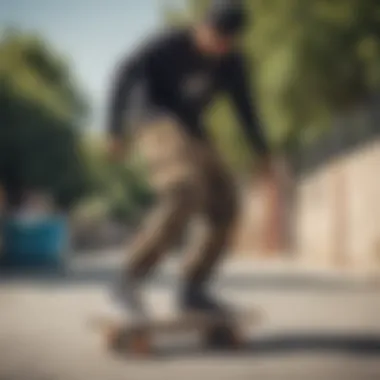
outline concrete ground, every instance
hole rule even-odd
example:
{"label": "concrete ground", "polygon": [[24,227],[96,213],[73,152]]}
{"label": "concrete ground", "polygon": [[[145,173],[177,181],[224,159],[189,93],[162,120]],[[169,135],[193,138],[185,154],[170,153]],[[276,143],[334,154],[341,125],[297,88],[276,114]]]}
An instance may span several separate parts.
{"label": "concrete ground", "polygon": [[[216,283],[215,290],[221,297],[237,305],[258,307],[266,313],[262,324],[251,330],[249,346],[245,352],[225,354],[202,351],[195,342],[178,342],[163,348],[160,357],[148,360],[114,357],[105,351],[100,338],[87,327],[88,319],[96,313],[107,309],[108,299],[107,287],[113,279],[119,263],[117,259],[96,260],[89,257],[81,260],[72,261],[70,270],[64,278],[43,275],[18,276],[2,274],[0,282],[0,380],[90,380],[201,379],[232,379],[337,380],[341,379],[352,380],[380,379],[380,287],[369,284],[361,284],[340,278],[325,277],[299,273],[264,272],[246,266],[228,265]],[[171,313],[174,309],[175,291],[178,287],[176,271],[167,267],[150,282],[146,290],[147,302],[155,314]]]}

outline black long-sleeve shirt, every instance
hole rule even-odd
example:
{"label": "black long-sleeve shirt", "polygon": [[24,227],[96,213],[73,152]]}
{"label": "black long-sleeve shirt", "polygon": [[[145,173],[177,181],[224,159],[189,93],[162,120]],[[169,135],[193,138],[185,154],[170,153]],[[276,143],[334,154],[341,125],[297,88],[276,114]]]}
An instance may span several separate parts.
{"label": "black long-sleeve shirt", "polygon": [[207,57],[199,52],[194,44],[190,30],[185,29],[170,32],[160,35],[146,45],[131,58],[122,63],[121,69],[116,79],[115,87],[112,94],[109,125],[110,132],[115,135],[123,133],[123,120],[125,112],[129,112],[126,106],[127,100],[136,84],[142,84],[145,90],[145,101],[154,107],[174,114],[193,135],[204,139],[204,130],[202,126],[201,117],[205,109],[219,92],[225,92],[229,94],[241,121],[246,136],[258,154],[266,154],[269,150],[256,114],[250,92],[249,79],[246,74],[243,57],[236,53],[218,59]]}

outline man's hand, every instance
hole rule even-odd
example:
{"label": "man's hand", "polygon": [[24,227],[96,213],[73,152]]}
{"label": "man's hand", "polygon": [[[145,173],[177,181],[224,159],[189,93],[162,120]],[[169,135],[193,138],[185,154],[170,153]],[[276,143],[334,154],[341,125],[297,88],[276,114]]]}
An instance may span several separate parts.
{"label": "man's hand", "polygon": [[263,185],[268,187],[269,189],[278,186],[280,182],[284,184],[287,180],[289,173],[282,159],[277,157],[265,157],[260,159],[258,166],[258,177],[260,181]]}
{"label": "man's hand", "polygon": [[123,160],[126,154],[126,145],[123,139],[119,137],[111,136],[108,142],[108,157],[113,161],[119,162],[119,161]]}
{"label": "man's hand", "polygon": [[269,180],[275,176],[277,171],[276,168],[276,164],[274,158],[269,156],[270,157],[263,157],[259,159],[258,166],[258,177],[262,180],[266,181]]}

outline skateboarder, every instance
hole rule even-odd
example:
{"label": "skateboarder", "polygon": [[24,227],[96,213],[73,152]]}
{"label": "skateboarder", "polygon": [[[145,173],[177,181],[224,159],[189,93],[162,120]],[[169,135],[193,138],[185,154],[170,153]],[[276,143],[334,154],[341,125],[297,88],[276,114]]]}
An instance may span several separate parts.
{"label": "skateboarder", "polygon": [[150,182],[157,193],[159,202],[142,226],[130,250],[117,291],[118,299],[129,312],[137,318],[143,318],[147,316],[139,292],[141,284],[168,250],[173,246],[193,215],[197,214],[202,216],[207,226],[207,232],[198,246],[188,253],[184,268],[183,288],[179,291],[179,303],[183,311],[198,311],[223,312],[224,308],[208,294],[206,286],[217,264],[221,260],[237,215],[237,199],[232,179],[205,132],[201,119],[203,112],[218,93],[227,93],[234,104],[248,140],[259,156],[264,169],[270,174],[271,170],[268,147],[259,124],[250,95],[250,81],[244,67],[244,59],[239,50],[239,38],[246,22],[244,9],[236,2],[214,3],[201,23],[189,27],[168,31],[150,41],[121,65],[112,95],[109,125],[111,153],[116,157],[123,157],[124,151],[136,146],[146,165]]}

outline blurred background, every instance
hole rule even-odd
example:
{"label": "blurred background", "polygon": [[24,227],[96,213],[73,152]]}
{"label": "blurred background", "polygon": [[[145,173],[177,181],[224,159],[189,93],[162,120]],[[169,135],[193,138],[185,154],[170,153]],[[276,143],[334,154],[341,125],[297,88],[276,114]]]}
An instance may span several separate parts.
{"label": "blurred background", "polygon": [[[315,266],[366,271],[380,268],[380,225],[377,215],[379,185],[376,174],[380,151],[377,144],[380,67],[379,25],[380,8],[375,1],[260,1],[247,2],[252,24],[245,36],[244,44],[252,74],[252,86],[257,96],[261,118],[274,149],[278,150],[292,172],[275,191],[259,186],[259,181],[241,181],[243,210],[233,249],[238,254],[256,258],[298,259]],[[145,209],[155,200],[145,181],[141,169],[129,162],[116,166],[108,162],[105,153],[105,115],[113,71],[118,62],[154,31],[167,25],[179,25],[201,18],[208,3],[204,1],[142,1],[134,6],[128,1],[116,1],[107,7],[100,3],[52,4],[39,0],[33,7],[20,0],[16,2],[2,1],[1,6],[1,137],[0,178],[2,193],[2,212],[6,227],[10,220],[28,220],[29,226],[59,215],[70,236],[69,247],[74,251],[105,248],[122,244],[128,232],[133,230]],[[252,158],[227,102],[220,98],[208,115],[209,132],[239,179],[253,177],[249,170]]]}
{"label": "blurred background", "polygon": [[[252,75],[252,84],[261,117],[272,146],[291,170],[277,188],[266,188],[250,171],[252,157],[228,103],[221,97],[207,115],[209,131],[241,184],[242,211],[231,249],[228,269],[234,286],[242,285],[251,295],[264,284],[277,284],[280,293],[256,295],[266,309],[274,311],[277,327],[322,320],[333,324],[332,330],[343,325],[352,329],[345,318],[351,315],[356,327],[377,329],[376,319],[380,306],[372,288],[358,298],[356,292],[312,301],[314,293],[283,303],[282,291],[289,282],[305,290],[310,282],[335,284],[360,279],[376,281],[380,273],[380,180],[378,176],[380,155],[380,3],[375,0],[246,0],[252,22],[243,40]],[[154,203],[154,195],[146,184],[143,172],[136,163],[111,164],[106,156],[105,116],[112,75],[119,60],[133,51],[139,43],[162,27],[199,20],[208,2],[203,0],[124,0],[94,1],[0,0],[0,188],[1,230],[0,276],[5,279],[9,269],[40,267],[68,270],[78,287],[73,297],[79,297],[73,309],[96,295],[80,295],[79,284],[97,284],[112,278],[116,265],[110,262],[126,249],[128,242],[147,208]],[[5,312],[0,326],[9,331],[13,317]],[[8,279],[2,289],[9,291],[13,282]],[[41,307],[53,313],[52,309],[40,298]],[[18,312],[30,310],[20,301]],[[27,279],[18,276],[18,284]]]}

